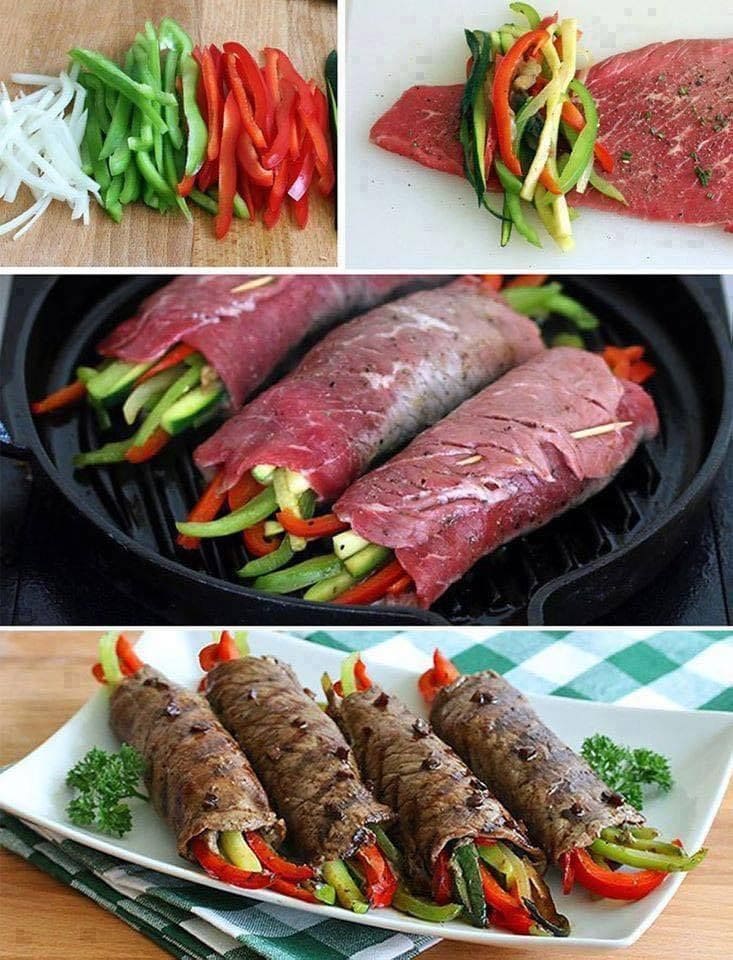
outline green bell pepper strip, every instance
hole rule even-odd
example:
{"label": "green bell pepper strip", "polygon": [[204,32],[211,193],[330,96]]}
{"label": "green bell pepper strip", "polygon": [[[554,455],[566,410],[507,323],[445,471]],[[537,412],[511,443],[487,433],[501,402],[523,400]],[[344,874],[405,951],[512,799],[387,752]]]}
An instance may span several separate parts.
{"label": "green bell pepper strip", "polygon": [[402,912],[428,922],[444,923],[455,919],[462,913],[463,905],[450,903],[440,906],[432,902],[411,894],[403,884],[399,883],[392,901],[392,907]]}
{"label": "green bell pepper strip", "polygon": [[561,332],[552,337],[551,346],[555,347],[562,346],[568,346],[583,349],[585,348],[585,343],[580,335],[567,332]]}
{"label": "green bell pepper strip", "polygon": [[347,909],[360,914],[367,913],[369,906],[342,860],[325,861],[322,867],[323,878],[334,888],[339,903]]}
{"label": "green bell pepper strip", "polygon": [[164,199],[171,203],[175,203],[175,197],[171,188],[156,167],[150,155],[147,151],[141,150],[136,152],[135,159],[140,173],[146,182],[159,197]]}
{"label": "green bell pepper strip", "polygon": [[[121,193],[119,198],[121,203],[125,205],[138,200],[141,194],[141,181],[139,172],[136,162],[130,162],[127,166],[124,172],[124,181]],[[111,158],[110,165],[113,163]]]}
{"label": "green bell pepper strip", "polygon": [[149,85],[135,81],[113,62],[99,53],[81,48],[73,48],[69,53],[70,58],[77,62],[106,85],[110,86],[127,97],[146,117],[157,130],[162,133],[166,130],[164,121],[154,107],[155,102],[165,105],[172,105],[176,98],[171,94],[153,90]]}
{"label": "green bell pepper strip", "polygon": [[514,2],[509,4],[511,10],[524,16],[528,22],[530,30],[534,30],[538,28],[541,21],[539,13],[529,4],[522,2]]}
{"label": "green bell pepper strip", "polygon": [[543,318],[547,316],[549,312],[548,304],[554,295],[561,293],[562,287],[558,282],[552,282],[539,287],[508,287],[502,291],[502,295],[514,310],[528,316]]}
{"label": "green bell pepper strip", "polygon": [[[180,149],[183,144],[183,135],[181,130],[180,123],[178,103],[174,105],[167,105],[164,109],[164,116],[168,132],[168,136],[176,149]],[[163,78],[163,89],[175,95],[180,53],[176,48],[168,51],[166,57]]]}
{"label": "green bell pepper strip", "polygon": [[193,48],[193,43],[191,38],[176,20],[166,17],[160,21],[158,32],[158,39],[161,49],[177,50],[184,55],[191,55]]}
{"label": "green bell pepper strip", "polygon": [[[311,558],[293,566],[258,578],[254,582],[254,587],[265,592],[282,594],[291,593],[334,575],[343,569],[341,562],[334,554]],[[274,501],[274,492],[267,488],[271,492]]]}
{"label": "green bell pepper strip", "polygon": [[142,446],[159,426],[166,411],[185,393],[199,382],[201,369],[202,361],[190,367],[169,387],[144,420],[133,439],[135,446]]}
{"label": "green bell pepper strip", "polygon": [[[115,105],[100,157],[102,160],[110,158],[121,145],[126,144],[126,138],[128,133],[133,106],[132,102],[122,93],[118,93]],[[125,72],[129,74],[132,68],[133,60],[132,54],[129,50],[125,62]],[[112,171],[114,173],[123,171]]]}
{"label": "green bell pepper strip", "polygon": [[496,157],[495,162],[495,168],[502,187],[505,192],[505,210],[522,236],[535,246],[541,247],[541,243],[537,234],[533,227],[527,222],[525,218],[519,193],[522,185],[520,180],[508,170],[501,160]]}
{"label": "green bell pepper strip", "polygon": [[576,300],[561,293],[556,293],[549,300],[547,305],[548,311],[562,316],[570,320],[581,330],[592,330],[597,328],[599,324],[598,318]]}
{"label": "green bell pepper strip", "polygon": [[73,457],[73,464],[75,468],[80,469],[89,466],[93,466],[124,462],[125,455],[132,445],[132,440],[128,439],[123,441],[108,443],[97,449],[77,454]]}
{"label": "green bell pepper strip", "polygon": [[199,110],[196,98],[196,92],[199,76],[199,65],[190,53],[185,52],[181,55],[179,71],[181,75],[183,108],[188,130],[186,145],[187,153],[186,158],[185,173],[186,177],[195,175],[202,165],[205,157],[208,143],[208,130]]}
{"label": "green bell pepper strip", "polygon": [[276,550],[264,556],[251,560],[237,571],[237,575],[244,578],[254,578],[271,573],[279,569],[289,562],[293,555],[293,551],[290,544],[289,536],[285,535]]}
{"label": "green bell pepper strip", "polygon": [[590,845],[589,852],[614,862],[642,869],[655,870],[665,872],[686,872],[695,868],[706,856],[707,851],[702,849],[689,856],[674,856],[643,850],[636,850],[598,838]]}
{"label": "green bell pepper strip", "polygon": [[218,211],[218,205],[216,200],[207,194],[202,192],[196,188],[195,188],[190,191],[188,198],[192,201],[212,215],[216,215]]}
{"label": "green bell pepper strip", "polygon": [[475,926],[483,928],[487,923],[487,909],[479,867],[477,847],[473,842],[456,846],[449,862],[454,875],[456,889],[465,908]]}
{"label": "green bell pepper strip", "polygon": [[203,522],[180,522],[176,523],[177,530],[181,533],[198,538],[205,538],[225,536],[239,532],[260,522],[272,514],[277,506],[274,491],[268,487],[237,510],[213,521]]}
{"label": "green bell pepper strip", "polygon": [[329,602],[335,599],[355,584],[356,580],[348,573],[344,571],[326,579],[318,582],[310,587],[304,594],[303,599],[315,602]]}
{"label": "green bell pepper strip", "polygon": [[504,200],[502,216],[502,222],[500,242],[502,248],[508,245],[511,238],[512,229],[513,225],[513,221],[509,198],[514,195],[507,192],[504,195]]}
{"label": "green bell pepper strip", "polygon": [[119,199],[123,183],[123,179],[122,174],[112,178],[110,185],[103,195],[103,202],[104,208],[107,213],[114,222],[120,223],[123,215],[122,205]]}
{"label": "green bell pepper strip", "polygon": [[396,846],[395,846],[382,828],[378,826],[372,826],[371,829],[375,836],[378,845],[381,851],[393,865],[399,867],[403,861],[402,855]]}
{"label": "green bell pepper strip", "polygon": [[163,148],[164,168],[165,178],[170,189],[176,205],[189,223],[193,222],[193,218],[186,202],[185,198],[179,195],[177,190],[178,176],[175,163],[174,148],[172,141],[167,135],[162,144]]}
{"label": "green bell pepper strip", "polygon": [[[595,189],[602,194],[625,205],[629,205],[622,192],[593,169],[591,172],[589,181],[591,185]],[[572,148],[575,144],[578,136],[577,132],[564,122],[562,122],[561,127],[564,135]]]}
{"label": "green bell pepper strip", "polygon": [[108,167],[105,161],[99,159],[103,144],[101,130],[98,118],[96,106],[93,98],[89,98],[87,121],[84,139],[88,150],[92,168],[91,173],[94,179],[99,185],[102,192],[109,187],[111,179]]}
{"label": "green bell pepper strip", "polygon": [[109,158],[108,163],[109,169],[112,176],[121,175],[125,175],[131,164],[131,152],[126,138],[123,143],[119,145]]}
{"label": "green bell pepper strip", "polygon": [[565,168],[558,181],[558,185],[563,194],[568,193],[577,183],[592,158],[599,127],[598,113],[594,99],[585,85],[574,78],[569,85],[569,90],[577,95],[581,103],[585,119],[585,125],[578,135]]}
{"label": "green bell pepper strip", "polygon": [[605,828],[601,833],[601,839],[639,850],[646,850],[657,853],[679,857],[685,856],[684,850],[672,843],[664,841],[658,838],[642,838],[634,836],[631,830],[623,830],[615,828]]}

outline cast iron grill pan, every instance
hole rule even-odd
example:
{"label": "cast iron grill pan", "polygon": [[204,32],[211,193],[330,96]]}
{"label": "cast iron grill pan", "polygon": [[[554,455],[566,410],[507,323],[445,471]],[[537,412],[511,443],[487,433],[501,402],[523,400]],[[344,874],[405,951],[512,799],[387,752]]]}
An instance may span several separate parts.
{"label": "cast iron grill pan", "polygon": [[[661,435],[641,448],[605,491],[534,533],[508,544],[484,559],[438,600],[431,611],[323,606],[292,598],[264,596],[246,588],[233,574],[247,559],[240,536],[206,542],[200,552],[182,551],[175,545],[174,519],[184,517],[204,485],[192,462],[192,450],[214,428],[211,424],[175,440],[152,464],[74,471],[71,458],[76,451],[99,445],[115,435],[100,435],[92,411],[85,405],[71,414],[32,421],[26,399],[39,397],[73,379],[76,366],[97,362],[95,346],[107,330],[132,313],[137,303],[166,278],[149,277],[64,278],[40,281],[26,317],[11,319],[7,339],[16,347],[3,396],[13,440],[28,448],[56,486],[137,569],[137,575],[160,577],[161,589],[173,590],[185,622],[218,623],[230,619],[263,623],[371,623],[402,622],[482,624],[575,624],[597,619],[651,579],[679,548],[723,457],[730,429],[730,347],[722,318],[715,316],[701,291],[674,277],[599,277],[563,278],[566,288],[601,317],[598,343],[645,344],[658,373],[648,385],[660,412]],[[120,417],[114,428],[129,434]],[[295,362],[293,357],[273,379]]]}

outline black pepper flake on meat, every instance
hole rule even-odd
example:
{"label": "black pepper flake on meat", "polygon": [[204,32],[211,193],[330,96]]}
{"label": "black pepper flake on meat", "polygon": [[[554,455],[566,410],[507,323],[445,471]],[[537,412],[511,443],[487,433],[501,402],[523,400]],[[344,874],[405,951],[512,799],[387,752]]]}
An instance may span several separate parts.
{"label": "black pepper flake on meat", "polygon": [[166,691],[170,689],[169,684],[158,678],[154,677],[152,678],[146,678],[143,682],[143,686],[153,687],[157,690],[162,691]]}
{"label": "black pepper flake on meat", "polygon": [[486,797],[481,793],[477,791],[468,796],[466,802],[466,806],[472,809],[475,809],[480,807],[484,804]]}
{"label": "black pepper flake on meat", "polygon": [[377,698],[373,702],[374,706],[380,709],[385,709],[389,702],[389,696],[385,692],[381,692]]}
{"label": "black pepper flake on meat", "polygon": [[254,688],[250,688],[245,696],[246,700],[257,700],[257,692]]}
{"label": "black pepper flake on meat", "polygon": [[217,795],[212,792],[208,792],[205,796],[202,803],[202,807],[207,810],[212,810],[217,808],[219,804],[219,799]]}
{"label": "black pepper flake on meat", "polygon": [[616,791],[604,790],[601,794],[601,800],[613,807],[619,807],[624,803],[624,799],[622,795]]}
{"label": "black pepper flake on meat", "polygon": [[343,746],[338,746],[334,751],[334,756],[340,760],[345,761],[349,758],[349,751],[347,747]]}
{"label": "black pepper flake on meat", "polygon": [[205,721],[200,721],[191,725],[189,732],[193,734],[202,733],[209,729],[210,729],[210,724]]}
{"label": "black pepper flake on meat", "polygon": [[519,759],[525,761],[529,761],[533,759],[537,756],[537,752],[534,747],[522,746],[515,749],[515,751]]}
{"label": "black pepper flake on meat", "polygon": [[339,769],[336,773],[336,779],[344,781],[354,779],[354,776],[352,772],[346,769]]}
{"label": "black pepper flake on meat", "polygon": [[423,760],[421,764],[421,769],[428,771],[437,769],[441,766],[441,762],[438,757],[434,755],[430,755]]}
{"label": "black pepper flake on meat", "polygon": [[430,726],[422,717],[415,720],[412,726],[413,734],[416,739],[427,737],[430,732]]}
{"label": "black pepper flake on meat", "polygon": [[580,819],[584,812],[582,805],[576,800],[570,807],[560,812],[560,814],[563,818],[571,821]]}
{"label": "black pepper flake on meat", "polygon": [[291,722],[291,726],[298,729],[303,730],[308,729],[308,724],[306,720],[302,718],[296,718]]}
{"label": "black pepper flake on meat", "polygon": [[276,745],[267,751],[267,756],[271,761],[276,762],[282,757],[282,751],[280,747]]}
{"label": "black pepper flake on meat", "polygon": [[164,709],[164,714],[170,718],[173,719],[181,715],[181,708],[174,700],[170,700]]}
{"label": "black pepper flake on meat", "polygon": [[484,691],[476,690],[471,697],[471,702],[481,705],[489,704],[495,702],[495,698],[491,693]]}

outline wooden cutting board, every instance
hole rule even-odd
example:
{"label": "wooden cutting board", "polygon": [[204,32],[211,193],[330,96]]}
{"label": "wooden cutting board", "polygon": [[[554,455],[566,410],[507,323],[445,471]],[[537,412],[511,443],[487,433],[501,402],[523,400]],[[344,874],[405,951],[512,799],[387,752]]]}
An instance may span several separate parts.
{"label": "wooden cutting board", "polygon": [[[74,46],[85,46],[119,59],[149,18],[157,25],[164,16],[176,18],[196,42],[221,44],[229,39],[244,43],[255,56],[267,45],[283,48],[306,79],[314,77],[322,87],[325,56],[336,46],[336,4],[327,0],[101,0],[0,0],[0,80],[7,80],[11,72],[57,73],[68,65],[67,51]],[[194,224],[190,225],[179,215],[164,216],[138,203],[126,207],[121,225],[110,220],[101,208],[92,209],[92,223],[86,228],[70,218],[69,207],[55,201],[37,224],[17,241],[0,236],[0,266],[36,267],[69,266],[334,266],[337,258],[333,200],[311,199],[310,219],[305,231],[295,227],[286,212],[272,231],[261,225],[235,221],[225,240],[217,241],[213,234],[213,218],[193,205]],[[0,202],[0,220],[5,222],[21,211],[23,205]]]}
{"label": "wooden cutting board", "polygon": [[[79,893],[59,883],[16,856],[0,850],[0,959],[29,960],[50,956],[80,960],[129,960],[170,960],[169,954]],[[90,695],[89,656],[101,631],[89,632],[48,632],[0,631],[0,766],[20,759],[54,732],[79,709]],[[592,957],[620,960],[658,960],[663,957],[675,958],[682,953],[686,960],[724,960],[733,941],[733,912],[730,908],[730,893],[733,883],[733,785],[729,790],[706,841],[710,853],[705,863],[687,880],[652,928],[630,949],[610,954],[587,954],[564,948],[558,943],[550,952],[553,960],[572,960]],[[425,960],[540,960],[544,951],[520,946],[499,950],[445,941],[427,951]],[[138,636],[134,631],[125,631],[132,640]]]}

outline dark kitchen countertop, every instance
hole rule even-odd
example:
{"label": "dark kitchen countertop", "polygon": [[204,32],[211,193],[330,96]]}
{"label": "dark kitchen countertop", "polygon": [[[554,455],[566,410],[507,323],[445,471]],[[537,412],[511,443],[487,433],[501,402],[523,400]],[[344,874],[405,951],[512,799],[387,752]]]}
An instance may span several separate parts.
{"label": "dark kitchen countertop", "polygon": [[[0,623],[7,625],[66,625],[195,623],[188,610],[179,609],[171,599],[161,602],[154,581],[132,577],[114,550],[100,552],[99,539],[90,535],[49,483],[32,477],[27,464],[0,459],[0,512],[2,583],[0,590]],[[729,449],[726,463],[710,496],[701,527],[659,576],[603,620],[604,625],[720,625],[733,623],[733,448]],[[720,302],[722,291],[714,280],[707,291]]]}

